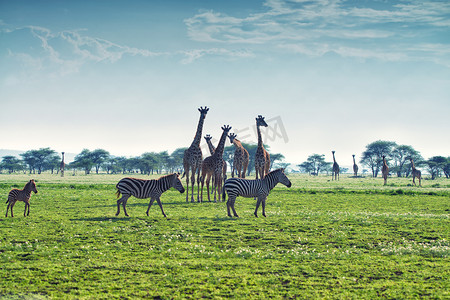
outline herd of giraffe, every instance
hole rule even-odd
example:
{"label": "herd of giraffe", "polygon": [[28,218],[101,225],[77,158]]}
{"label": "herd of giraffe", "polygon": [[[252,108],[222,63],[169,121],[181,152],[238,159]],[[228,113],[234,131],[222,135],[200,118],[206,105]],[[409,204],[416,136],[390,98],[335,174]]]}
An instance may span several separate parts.
{"label": "herd of giraffe", "polygon": [[[203,159],[202,151],[200,145],[205,117],[210,108],[204,107],[198,109],[200,116],[195,137],[189,148],[185,150],[183,159],[184,171],[183,176],[186,176],[186,202],[189,202],[189,183],[191,183],[191,202],[195,202],[194,193],[194,186],[196,181],[198,186],[197,193],[197,202],[203,202],[203,188],[206,180],[208,200],[211,200],[210,197],[209,185],[212,179],[212,191],[214,194],[214,201],[221,201],[222,184],[226,178],[226,164],[223,158],[223,154],[227,136],[231,142],[235,147],[233,166],[231,176],[234,177],[235,173],[240,178],[244,178],[249,164],[249,153],[242,145],[234,133],[229,133],[232,127],[226,124],[221,128],[223,131],[216,149],[212,144],[210,134],[204,137],[208,145],[211,155]],[[258,145],[255,157],[255,162],[256,178],[260,177],[261,179],[268,174],[270,167],[270,156],[263,144],[260,127],[268,127],[263,116],[259,115],[256,119],[256,123],[258,138]]]}

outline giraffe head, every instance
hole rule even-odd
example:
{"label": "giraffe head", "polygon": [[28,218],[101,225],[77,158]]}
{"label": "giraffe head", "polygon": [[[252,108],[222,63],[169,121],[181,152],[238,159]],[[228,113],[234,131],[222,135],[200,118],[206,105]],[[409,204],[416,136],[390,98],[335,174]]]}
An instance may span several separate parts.
{"label": "giraffe head", "polygon": [[208,133],[205,137],[204,135],[204,138],[207,142],[211,140],[212,138]]}
{"label": "giraffe head", "polygon": [[268,127],[268,125],[265,121],[263,116],[259,115],[258,116],[256,119],[256,125],[259,126]]}
{"label": "giraffe head", "polygon": [[225,125],[222,127],[221,128],[227,135],[228,133],[231,129],[232,127],[228,125]]}
{"label": "giraffe head", "polygon": [[230,140],[230,143],[233,144],[233,142],[235,139],[237,135],[234,133],[230,133],[228,136]]}
{"label": "giraffe head", "polygon": [[335,152],[334,149],[333,151],[331,151],[334,156]]}
{"label": "giraffe head", "polygon": [[352,157],[355,158],[355,155],[353,153]]}
{"label": "giraffe head", "polygon": [[207,116],[206,115],[209,110],[210,109],[205,106],[204,108],[202,107],[201,107],[198,109],[201,114],[201,118],[203,119]]}

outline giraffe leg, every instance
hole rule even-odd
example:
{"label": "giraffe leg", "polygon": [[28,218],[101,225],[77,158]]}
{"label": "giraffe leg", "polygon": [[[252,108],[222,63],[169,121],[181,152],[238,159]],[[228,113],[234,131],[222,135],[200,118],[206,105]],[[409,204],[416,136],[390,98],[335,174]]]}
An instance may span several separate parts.
{"label": "giraffe leg", "polygon": [[[210,188],[211,174],[207,174],[206,177],[207,175],[206,183],[207,189],[208,201],[211,202],[210,194],[209,190]],[[212,190],[211,191],[212,193]]]}
{"label": "giraffe leg", "polygon": [[148,208],[146,212],[146,215],[149,216],[149,211],[155,199],[156,198],[152,197],[151,198],[149,202]]}
{"label": "giraffe leg", "polygon": [[189,166],[185,164],[184,166],[186,179],[186,190],[185,188],[186,194],[186,202],[188,202],[189,190]]}
{"label": "giraffe leg", "polygon": [[197,177],[197,185],[198,189],[197,190],[197,201],[200,202],[200,187],[199,189],[200,185],[200,170],[201,168],[202,167],[198,166]]}
{"label": "giraffe leg", "polygon": [[218,202],[221,202],[221,196],[222,180],[222,174],[220,173],[218,173],[217,179],[218,183],[217,181],[217,186],[216,190],[218,195]]}
{"label": "giraffe leg", "polygon": [[195,179],[195,175],[196,171],[195,168],[193,168],[191,178],[191,185],[192,183],[191,190],[191,202],[192,202],[196,201],[194,199],[194,191]]}

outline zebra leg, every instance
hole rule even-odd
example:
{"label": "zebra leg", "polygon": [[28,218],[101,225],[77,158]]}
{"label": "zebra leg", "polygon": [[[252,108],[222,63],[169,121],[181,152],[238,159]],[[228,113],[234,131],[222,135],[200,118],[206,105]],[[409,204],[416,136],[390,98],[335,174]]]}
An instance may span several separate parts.
{"label": "zebra leg", "polygon": [[159,197],[155,199],[157,200],[157,202],[161,209],[163,216],[167,218],[167,217],[163,209],[162,204]]}
{"label": "zebra leg", "polygon": [[10,203],[8,203],[5,217],[9,216],[8,215],[8,212],[10,207]]}
{"label": "zebra leg", "polygon": [[235,217],[239,217],[235,209],[235,203],[236,197],[234,197],[231,202],[231,207],[233,211],[233,213]]}
{"label": "zebra leg", "polygon": [[[29,215],[29,208],[30,204],[29,203],[25,201],[24,216],[25,218],[27,215]],[[27,213],[27,207],[28,209],[28,214]]]}
{"label": "zebra leg", "polygon": [[11,213],[11,217],[14,217],[13,212],[13,208],[15,204],[15,202],[11,202],[13,203],[10,202],[10,207]]}
{"label": "zebra leg", "polygon": [[151,197],[148,207],[147,211],[146,212],[147,216],[149,216],[149,211],[155,199],[152,197]]}
{"label": "zebra leg", "polygon": [[128,216],[128,215],[125,208],[126,203],[127,199],[131,196],[130,195],[124,194],[123,193],[121,198],[117,200],[117,209],[116,216],[118,216],[120,212],[120,204],[124,205],[123,206],[124,211],[126,216]]}
{"label": "zebra leg", "polygon": [[263,199],[262,200],[262,214],[265,218],[266,217],[265,210],[266,198],[265,198]]}
{"label": "zebra leg", "polygon": [[230,209],[231,207],[231,197],[229,197],[228,201],[226,203],[227,207],[227,211],[228,217],[232,217]]}
{"label": "zebra leg", "polygon": [[262,200],[262,198],[258,196],[257,202],[256,204],[256,208],[254,213],[255,217],[258,217],[257,212]]}

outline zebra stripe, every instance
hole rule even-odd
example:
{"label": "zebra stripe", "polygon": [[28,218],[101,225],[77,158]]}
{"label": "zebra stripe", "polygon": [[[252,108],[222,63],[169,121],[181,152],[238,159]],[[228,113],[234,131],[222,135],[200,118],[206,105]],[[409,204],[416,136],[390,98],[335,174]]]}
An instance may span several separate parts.
{"label": "zebra stripe", "polygon": [[[30,203],[29,203],[31,196],[31,192],[38,193],[35,182],[34,180],[30,180],[25,186],[23,190],[15,189],[13,189],[9,192],[7,201],[5,202],[8,204],[6,214],[6,218],[8,215],[8,211],[10,207],[11,209],[11,217],[13,217],[13,208],[15,204],[17,201],[21,201],[25,202],[25,205],[24,216],[28,216],[30,212]],[[28,211],[27,213],[27,209],[28,207]]]}
{"label": "zebra stripe", "polygon": [[232,217],[229,209],[233,209],[234,216],[238,217],[238,216],[234,208],[235,201],[238,196],[249,197],[256,197],[258,198],[254,215],[257,217],[257,209],[262,202],[263,216],[265,216],[265,201],[269,193],[279,182],[291,188],[291,183],[284,173],[284,169],[278,169],[268,173],[263,179],[257,179],[253,180],[241,178],[231,178],[226,181],[223,188],[223,198],[224,200],[227,192],[229,198],[227,202],[227,206],[228,216]]}
{"label": "zebra stripe", "polygon": [[118,198],[122,193],[122,197],[117,202],[117,209],[116,217],[120,212],[120,204],[122,204],[125,215],[128,216],[126,209],[126,203],[129,197],[133,196],[140,199],[151,198],[147,212],[147,214],[154,200],[156,200],[161,209],[164,216],[166,216],[163,210],[160,198],[163,193],[173,187],[182,194],[185,190],[177,173],[174,173],[169,175],[161,177],[156,180],[146,180],[128,177],[120,180],[116,185]]}

